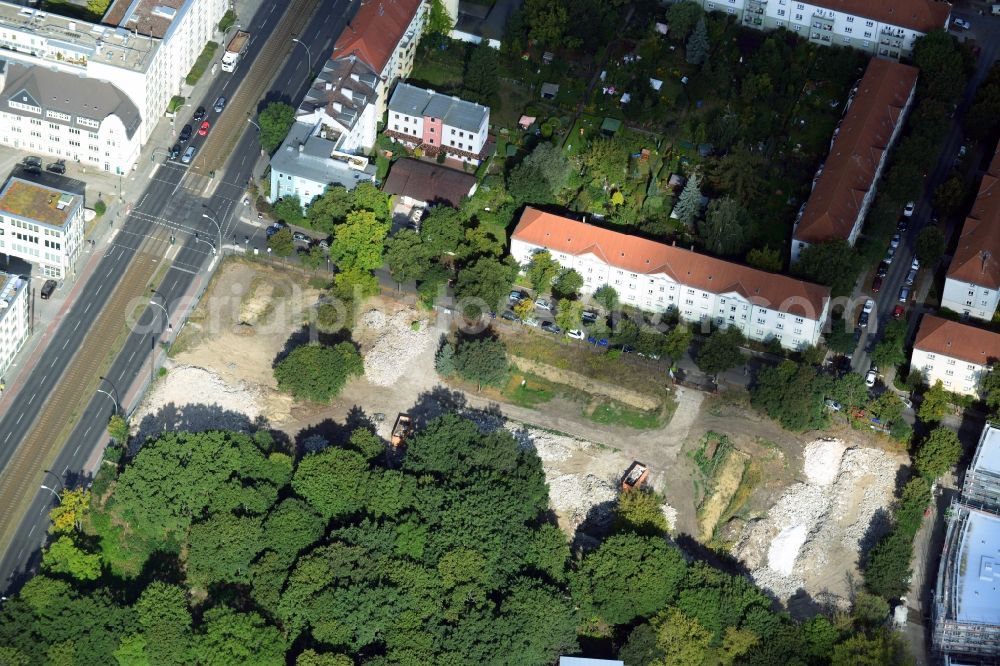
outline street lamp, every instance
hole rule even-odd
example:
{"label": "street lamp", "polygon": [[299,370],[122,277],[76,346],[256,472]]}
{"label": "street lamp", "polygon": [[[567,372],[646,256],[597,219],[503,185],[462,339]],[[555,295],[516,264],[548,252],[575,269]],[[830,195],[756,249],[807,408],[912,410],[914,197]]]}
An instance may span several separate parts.
{"label": "street lamp", "polygon": [[[220,253],[222,248],[222,237],[221,226],[217,220],[213,217],[203,212],[202,217],[211,221],[216,225],[218,233],[218,246]],[[206,208],[207,206],[202,205]]]}
{"label": "street lamp", "polygon": [[103,376],[101,376],[99,381],[106,381],[110,386],[114,394],[105,391],[98,387],[97,392],[107,395],[113,402],[116,416],[120,413],[119,402],[117,396],[117,390],[114,384],[110,380]]}
{"label": "street lamp", "polygon": [[[61,496],[57,491],[43,483],[40,486],[40,488],[47,490],[53,494],[61,504],[62,499]],[[64,488],[64,485],[61,477],[50,470],[46,469],[43,475],[43,481],[45,475],[52,475],[59,482],[60,486]]]}
{"label": "street lamp", "polygon": [[53,489],[41,483],[40,488],[48,491],[54,495],[59,503],[61,504],[62,499],[59,493]]}
{"label": "street lamp", "polygon": [[312,69],[311,58],[311,52],[308,46],[303,42],[297,38],[292,38],[293,42],[298,44],[305,48],[307,52],[307,60],[309,68],[310,73]]}
{"label": "street lamp", "polygon": [[249,123],[256,127],[258,131],[261,131],[259,124],[252,119],[248,115],[246,119],[248,123]]}

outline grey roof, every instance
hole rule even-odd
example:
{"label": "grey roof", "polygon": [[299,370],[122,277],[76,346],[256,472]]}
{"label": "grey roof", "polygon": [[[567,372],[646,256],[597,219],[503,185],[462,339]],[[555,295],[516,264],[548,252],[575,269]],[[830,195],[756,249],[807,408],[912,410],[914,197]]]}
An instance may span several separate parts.
{"label": "grey roof", "polygon": [[272,158],[270,164],[273,171],[301,178],[325,185],[338,183],[350,190],[360,182],[375,180],[376,167],[370,163],[364,170],[357,170],[349,167],[343,161],[330,157],[335,145],[333,141],[312,135],[313,126],[296,121],[278,152]]}
{"label": "grey roof", "polygon": [[313,82],[299,107],[299,115],[309,114],[320,108],[325,109],[326,114],[348,129],[352,128],[366,105],[375,100],[378,75],[366,64],[355,56],[351,55],[346,57],[330,59]]}
{"label": "grey roof", "polygon": [[423,116],[441,118],[446,125],[472,132],[477,132],[489,114],[489,108],[484,106],[400,82],[396,86],[389,103],[389,110],[411,116]]}
{"label": "grey roof", "polygon": [[94,129],[76,122],[80,116],[100,122],[112,114],[117,116],[124,126],[128,137],[132,137],[141,125],[142,118],[138,109],[128,96],[109,82],[92,79],[35,66],[27,66],[10,61],[6,66],[6,79],[0,98],[0,104],[5,112],[24,116],[37,117],[34,113],[9,106],[8,102],[25,100],[29,103],[40,108],[64,113],[72,117],[69,121],[43,116],[45,121],[76,127],[89,131]]}

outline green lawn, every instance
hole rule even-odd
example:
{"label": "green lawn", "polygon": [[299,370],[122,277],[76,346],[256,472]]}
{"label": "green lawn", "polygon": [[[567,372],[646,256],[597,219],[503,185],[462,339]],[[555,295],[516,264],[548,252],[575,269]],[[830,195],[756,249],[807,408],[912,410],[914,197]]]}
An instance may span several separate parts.
{"label": "green lawn", "polygon": [[501,393],[509,402],[523,407],[534,408],[551,400],[556,394],[556,385],[548,381],[528,373],[513,372],[509,381]]}
{"label": "green lawn", "polygon": [[663,422],[661,410],[651,411],[645,411],[631,408],[616,402],[602,402],[588,417],[595,422],[606,425],[618,425],[643,430],[659,428]]}

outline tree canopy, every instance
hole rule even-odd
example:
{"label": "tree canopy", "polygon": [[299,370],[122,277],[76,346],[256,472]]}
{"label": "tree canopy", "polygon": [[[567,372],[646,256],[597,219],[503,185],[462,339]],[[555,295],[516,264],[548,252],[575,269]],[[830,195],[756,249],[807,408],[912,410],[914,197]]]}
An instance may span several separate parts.
{"label": "tree canopy", "polygon": [[297,398],[320,402],[326,402],[340,393],[349,378],[362,374],[363,363],[360,355],[350,342],[342,342],[331,347],[317,343],[308,344],[297,347],[275,366],[274,373],[279,389],[290,393]]}
{"label": "tree canopy", "polygon": [[295,111],[293,107],[283,102],[272,102],[259,113],[258,120],[261,147],[268,153],[273,153],[283,142],[294,122],[295,116]]}

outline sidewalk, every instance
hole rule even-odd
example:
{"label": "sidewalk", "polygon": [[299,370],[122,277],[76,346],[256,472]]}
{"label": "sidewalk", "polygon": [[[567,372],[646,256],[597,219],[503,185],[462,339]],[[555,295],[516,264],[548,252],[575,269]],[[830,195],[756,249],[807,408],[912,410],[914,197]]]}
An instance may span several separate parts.
{"label": "sidewalk", "polygon": [[[52,337],[76,300],[81,289],[85,287],[129,214],[135,201],[140,197],[162,162],[153,152],[174,144],[172,119],[164,115],[158,119],[157,124],[144,147],[132,172],[119,175],[68,162],[66,176],[86,182],[85,206],[92,209],[98,199],[104,200],[107,206],[105,214],[90,223],[85,236],[85,245],[74,267],[75,275],[64,280],[49,301],[35,300],[34,331],[2,377],[7,389],[0,396],[0,410],[17,394],[20,384],[18,380],[26,368],[33,368],[46,347],[42,343]],[[264,0],[234,0],[237,23],[227,34],[233,33],[239,25],[249,21]],[[207,73],[187,93],[189,99],[201,99],[215,80]],[[9,149],[12,154],[4,156],[12,162],[21,160],[22,154]],[[215,40],[222,41],[223,33],[216,32]],[[219,59],[224,49],[219,49]]]}

